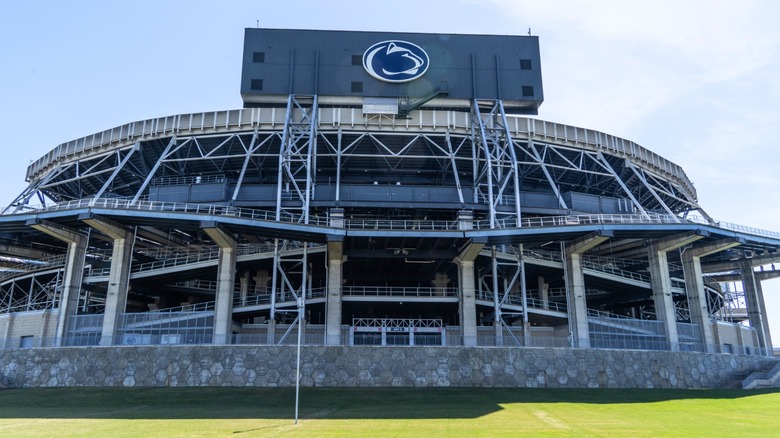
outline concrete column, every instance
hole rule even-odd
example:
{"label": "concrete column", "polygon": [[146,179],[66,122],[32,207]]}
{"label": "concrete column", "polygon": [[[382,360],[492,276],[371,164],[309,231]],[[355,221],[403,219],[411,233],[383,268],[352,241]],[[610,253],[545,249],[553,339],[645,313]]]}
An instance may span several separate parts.
{"label": "concrete column", "polygon": [[715,336],[711,324],[702,276],[700,258],[695,256],[689,251],[685,251],[682,256],[682,260],[686,283],[686,291],[688,295],[688,300],[691,322],[700,325],[702,342],[705,344],[705,351],[710,353],[719,352],[719,346],[715,345]]}
{"label": "concrete column", "polygon": [[451,281],[446,273],[434,273],[434,280],[431,281],[431,283],[434,288],[434,294],[440,296],[446,296],[446,289]]}
{"label": "concrete column", "polygon": [[460,283],[459,305],[460,323],[462,330],[463,346],[477,346],[477,326],[475,296],[475,282],[474,261],[460,261],[458,264]]}
{"label": "concrete column", "polygon": [[651,247],[648,251],[649,268],[651,288],[655,307],[656,319],[663,322],[669,347],[671,351],[679,351],[679,338],[676,321],[676,315],[674,303],[671,290],[671,282],[668,267],[667,253],[664,251],[657,251]]}
{"label": "concrete column", "polygon": [[51,319],[57,319],[52,317],[54,314],[52,310],[46,310],[42,316],[42,322],[39,333],[39,337],[41,338],[41,346],[51,346],[51,340],[49,336],[49,328],[51,324]]}
{"label": "concrete column", "polygon": [[0,345],[1,347],[8,348],[10,345],[10,341],[9,337],[12,332],[13,325],[16,314],[14,313],[8,313],[4,316],[7,320],[7,323],[1,339],[3,341]]}
{"label": "concrete column", "polygon": [[462,336],[462,342],[463,346],[478,346],[477,331],[476,292],[476,282],[474,266],[474,261],[482,249],[485,245],[486,240],[478,240],[474,239],[462,249],[455,261],[458,267],[459,287],[459,313]]}
{"label": "concrete column", "polygon": [[750,326],[755,329],[757,335],[760,349],[764,349],[766,355],[772,355],[772,343],[760,279],[757,278],[753,270],[752,260],[744,259],[739,261],[739,266],[746,300],[748,317]]}
{"label": "concrete column", "polygon": [[129,286],[130,271],[132,260],[132,252],[135,235],[123,226],[106,218],[101,218],[89,214],[78,217],[90,226],[113,239],[112,255],[101,336],[100,345],[107,346],[116,344],[115,340],[118,322],[121,314],[125,311]]}
{"label": "concrete column", "polygon": [[61,241],[66,242],[68,246],[66,258],[64,277],[60,299],[58,320],[54,346],[63,346],[63,340],[67,334],[68,327],[71,317],[77,314],[79,297],[83,276],[88,237],[77,232],[47,221],[36,219],[30,219],[26,224],[39,231]]}
{"label": "concrete column", "polygon": [[213,335],[212,343],[217,344],[229,344],[231,340],[233,320],[232,315],[234,288],[237,252],[237,243],[234,238],[215,222],[204,222],[200,226],[219,247],[217,282]]}
{"label": "concrete column", "polygon": [[585,282],[582,268],[581,255],[576,253],[572,254],[567,253],[565,259],[566,273],[565,280],[568,299],[569,331],[574,347],[585,348],[589,348],[589,334]]}
{"label": "concrete column", "polygon": [[594,232],[566,244],[564,248],[564,265],[568,312],[569,316],[569,330],[573,345],[577,348],[589,348],[590,344],[589,339],[588,316],[587,312],[586,291],[582,261],[582,254],[606,241],[613,234],[606,232]]}
{"label": "concrete column", "polygon": [[247,299],[249,287],[250,275],[250,271],[246,271],[243,276],[240,277],[239,282],[240,280],[240,285],[239,298],[241,305],[245,305]]}
{"label": "concrete column", "polygon": [[462,210],[458,212],[458,220],[459,230],[463,231],[472,230],[474,226],[474,220],[473,211],[469,210]]}
{"label": "concrete column", "polygon": [[688,232],[653,241],[648,245],[648,256],[650,280],[656,315],[656,320],[663,321],[667,340],[671,351],[679,351],[679,336],[677,328],[675,307],[671,289],[671,280],[669,274],[667,252],[688,245],[710,234],[706,232]]}
{"label": "concrete column", "polygon": [[343,254],[343,241],[331,241],[327,243],[328,271],[326,309],[326,345],[342,345],[341,333],[342,313],[342,284],[343,282],[342,269],[345,258]]}
{"label": "concrete column", "polygon": [[549,309],[549,284],[545,280],[544,276],[538,276],[537,281],[539,293],[539,297],[542,302],[542,307],[545,309]]}
{"label": "concrete column", "polygon": [[274,345],[276,342],[275,338],[276,328],[276,320],[273,318],[269,318],[267,322],[267,344],[270,345]]}
{"label": "concrete column", "polygon": [[264,294],[268,294],[268,283],[271,279],[267,270],[259,270],[253,278],[255,282],[255,286],[254,293],[255,295]]}
{"label": "concrete column", "polygon": [[686,290],[691,318],[691,322],[699,325],[701,332],[701,338],[705,346],[705,352],[714,353],[721,351],[717,343],[709,314],[706,292],[705,292],[700,258],[737,246],[745,241],[724,240],[716,242],[705,246],[689,248],[682,252],[682,260],[686,284]]}

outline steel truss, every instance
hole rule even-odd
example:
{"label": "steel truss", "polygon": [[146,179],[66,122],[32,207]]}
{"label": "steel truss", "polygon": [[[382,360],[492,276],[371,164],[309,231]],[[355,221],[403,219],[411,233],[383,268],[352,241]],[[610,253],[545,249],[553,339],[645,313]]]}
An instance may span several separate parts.
{"label": "steel truss", "polygon": [[7,313],[54,309],[58,307],[63,277],[63,269],[52,271],[37,272],[23,277],[18,277],[0,284],[0,313]]}
{"label": "steel truss", "polygon": [[[478,274],[478,295],[485,297],[492,296],[493,302],[493,325],[497,328],[496,333],[497,337],[501,336],[505,327],[509,332],[510,336],[514,338],[507,323],[507,319],[520,319],[526,329],[528,324],[527,293],[525,279],[525,267],[522,255],[522,244],[519,248],[511,247],[501,247],[502,252],[513,254],[514,258],[497,257],[499,248],[494,247],[490,249],[491,254],[489,270],[485,269]],[[519,313],[513,309],[505,309],[514,297],[516,307],[519,295],[522,309]],[[524,329],[525,337],[529,334]],[[516,340],[519,345],[524,345]]]}
{"label": "steel truss", "polygon": [[[486,113],[480,112],[480,102],[474,99],[471,109],[472,138],[474,154],[474,203],[487,202],[489,206],[489,219],[491,228],[496,228],[508,218],[515,218],[515,226],[521,226],[520,195],[517,160],[502,101],[498,100],[490,102],[490,107]],[[503,204],[509,204],[510,208],[506,209],[499,209]]]}
{"label": "steel truss", "polygon": [[[275,321],[278,313],[295,313],[296,317],[278,342],[280,344],[284,343],[287,337],[297,325],[302,325],[305,318],[306,299],[311,296],[311,276],[309,275],[308,244],[304,243],[302,253],[287,251],[294,243],[288,240],[275,239],[271,290],[270,318]],[[295,309],[281,307],[276,300],[277,295],[283,303],[289,300],[286,299],[288,293],[294,298],[296,305]],[[300,269],[300,277],[291,275],[296,269]]]}
{"label": "steel truss", "polygon": [[[104,196],[115,197],[138,182],[143,171],[130,162],[130,159],[140,147],[139,142],[132,146],[62,164],[54,169],[42,179],[34,181],[7,207],[2,211],[15,213],[30,207],[29,202],[35,197],[40,204],[45,205],[50,202],[61,202],[70,200],[96,198]],[[124,173],[119,179],[120,172]]]}
{"label": "steel truss", "polygon": [[313,170],[316,166],[317,124],[317,96],[303,96],[289,95],[282,140],[279,156],[277,202],[276,207],[277,221],[285,213],[299,214],[301,223],[309,223],[310,202],[314,195]]}
{"label": "steel truss", "polygon": [[318,186],[335,184],[336,203],[340,201],[343,184],[372,184],[371,178],[381,184],[440,185],[457,189],[458,200],[463,204],[475,202],[486,206],[488,219],[492,228],[516,223],[520,225],[522,198],[526,192],[553,193],[560,209],[569,210],[565,195],[569,191],[629,200],[633,210],[679,215],[700,209],[693,194],[678,182],[661,177],[646,165],[642,166],[598,148],[578,147],[578,143],[550,141],[550,137],[522,131],[515,120],[505,114],[501,101],[473,101],[468,127],[455,129],[455,117],[449,113],[441,128],[412,130],[389,123],[375,125],[371,118],[360,126],[336,119],[320,123],[319,114],[322,110],[317,107],[317,96],[294,96],[289,96],[283,125],[247,125],[233,130],[195,133],[182,131],[167,137],[137,140],[131,145],[66,161],[29,185],[4,211],[15,212],[28,208],[29,202],[60,202],[69,200],[126,197],[137,201],[149,195],[150,187],[180,178],[222,177],[230,190],[220,203],[232,204],[240,200],[240,190],[247,184],[264,185],[276,189],[275,199],[264,200],[268,206],[274,205],[277,216],[295,215],[300,223],[307,221]]}

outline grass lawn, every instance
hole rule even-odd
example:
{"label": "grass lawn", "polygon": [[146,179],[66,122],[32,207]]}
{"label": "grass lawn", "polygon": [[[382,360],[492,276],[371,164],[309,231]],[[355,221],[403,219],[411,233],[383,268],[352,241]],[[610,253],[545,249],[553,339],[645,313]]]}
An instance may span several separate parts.
{"label": "grass lawn", "polygon": [[780,436],[780,391],[658,390],[483,389],[461,388],[420,389],[392,388],[301,388],[300,423],[293,426],[294,390],[265,388],[37,388],[0,390],[0,436],[101,436],[334,436],[410,436],[431,438],[443,436],[648,436],[757,437]]}

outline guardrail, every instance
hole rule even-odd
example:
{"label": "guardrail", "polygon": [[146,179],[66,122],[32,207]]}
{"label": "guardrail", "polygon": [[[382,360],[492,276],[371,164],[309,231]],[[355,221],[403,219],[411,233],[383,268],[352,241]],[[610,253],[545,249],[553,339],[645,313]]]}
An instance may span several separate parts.
{"label": "guardrail", "polygon": [[[780,239],[780,232],[770,231],[742,225],[730,223],[724,221],[714,220],[716,227],[742,233],[760,236]],[[695,215],[690,215],[685,218],[691,222],[708,225],[710,223],[705,219]]]}
{"label": "guardrail", "polygon": [[[527,307],[542,310],[548,310],[562,312],[566,312],[567,308],[565,304],[552,301],[543,302],[544,300],[528,297],[526,299]],[[506,300],[502,303],[519,306],[522,306],[522,296],[518,293],[516,293],[507,295]],[[493,301],[493,293],[490,291],[483,290],[476,293],[477,298],[483,301]],[[500,297],[504,296],[500,293]]]}
{"label": "guardrail", "polygon": [[383,296],[404,297],[417,297],[426,298],[449,297],[458,297],[458,289],[451,287],[438,288],[434,287],[401,287],[379,286],[347,286],[342,288],[342,295],[346,296],[377,297]]}
{"label": "guardrail", "polygon": [[30,273],[51,269],[55,269],[64,266],[65,262],[65,255],[57,255],[38,260],[29,259],[15,265],[8,270],[0,271],[0,282],[1,282],[7,279],[16,277]]}
{"label": "guardrail", "polygon": [[[275,211],[253,209],[220,205],[153,201],[133,201],[128,198],[100,198],[98,199],[83,199],[48,205],[32,207],[23,214],[77,209],[82,208],[105,208],[125,210],[189,213],[217,216],[236,217],[264,221],[304,224],[304,216],[281,212],[278,221]],[[589,215],[571,215],[522,218],[518,223],[518,219],[506,219],[498,220],[498,228],[531,228],[588,225],[627,224],[677,224],[686,222],[714,226],[703,219],[692,215],[684,219],[676,216],[657,214],[640,215],[636,214],[591,214]],[[493,229],[489,220],[467,221],[357,219],[347,219],[340,222],[348,229],[364,230],[439,231],[453,231],[462,230],[461,224],[472,224],[472,229],[485,230]],[[761,236],[780,239],[780,233],[722,222],[716,222],[715,226],[725,229]],[[308,225],[330,227],[330,218],[310,215]],[[10,215],[22,213],[6,213]]]}

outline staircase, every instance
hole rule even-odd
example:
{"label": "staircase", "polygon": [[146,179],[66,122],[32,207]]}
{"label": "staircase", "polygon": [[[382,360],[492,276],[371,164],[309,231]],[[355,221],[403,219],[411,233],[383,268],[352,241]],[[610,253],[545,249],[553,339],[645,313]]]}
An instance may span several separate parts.
{"label": "staircase", "polygon": [[780,388],[780,360],[772,360],[764,370],[755,371],[746,377],[742,382],[742,389],[755,389],[776,388]]}

